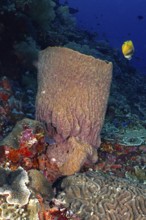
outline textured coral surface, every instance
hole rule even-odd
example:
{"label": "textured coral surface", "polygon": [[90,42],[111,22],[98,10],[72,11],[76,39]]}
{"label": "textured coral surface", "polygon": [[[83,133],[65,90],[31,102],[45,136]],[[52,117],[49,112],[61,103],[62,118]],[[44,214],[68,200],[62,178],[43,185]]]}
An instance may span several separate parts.
{"label": "textured coral surface", "polygon": [[0,167],[0,177],[1,175],[0,184],[0,195],[7,195],[6,201],[10,204],[15,204],[20,205],[22,206],[27,204],[29,200],[30,194],[31,194],[29,189],[28,189],[26,185],[29,182],[27,173],[23,168],[19,167],[16,171],[12,171],[9,169],[5,169]]}
{"label": "textured coral surface", "polygon": [[30,180],[29,187],[37,194],[41,194],[43,197],[48,199],[48,200],[52,198],[54,194],[53,193],[52,186],[47,180],[43,174],[39,171],[34,169],[32,169],[28,171],[29,178]]}
{"label": "textured coral surface", "polygon": [[[57,160],[63,174],[72,174],[80,169],[81,165],[88,159],[93,162],[97,161],[97,156],[95,153],[94,147],[98,147],[100,143],[100,132],[103,124],[106,108],[109,92],[112,73],[112,64],[95,58],[91,56],[84,55],[78,52],[66,48],[52,47],[44,50],[40,53],[38,65],[38,89],[36,105],[36,118],[46,122],[49,132],[55,140],[57,145],[50,149],[49,153],[52,159]],[[76,153],[72,152],[76,149]],[[75,154],[77,157],[77,161],[75,156]]]}
{"label": "textured coral surface", "polygon": [[62,182],[61,186],[63,190],[58,197],[59,198],[66,202],[67,206],[69,206],[73,212],[78,214],[81,219],[86,220],[146,220],[146,190],[144,185],[140,185],[132,183],[129,181],[121,178],[117,178],[112,176],[106,175],[99,172],[94,172],[90,171],[83,174],[78,174],[65,178]]}

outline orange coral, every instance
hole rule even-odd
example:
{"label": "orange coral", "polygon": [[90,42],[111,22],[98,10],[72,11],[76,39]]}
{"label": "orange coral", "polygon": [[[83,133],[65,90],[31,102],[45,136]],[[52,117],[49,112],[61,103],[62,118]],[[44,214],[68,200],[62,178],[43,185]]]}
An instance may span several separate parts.
{"label": "orange coral", "polygon": [[100,148],[102,151],[107,151],[105,152],[112,153],[114,150],[114,146],[113,148],[114,145],[112,143],[108,142],[102,142]]}
{"label": "orange coral", "polygon": [[20,157],[19,150],[15,149],[9,149],[9,151],[7,155],[7,159],[11,161],[13,163],[18,163],[20,159]]}

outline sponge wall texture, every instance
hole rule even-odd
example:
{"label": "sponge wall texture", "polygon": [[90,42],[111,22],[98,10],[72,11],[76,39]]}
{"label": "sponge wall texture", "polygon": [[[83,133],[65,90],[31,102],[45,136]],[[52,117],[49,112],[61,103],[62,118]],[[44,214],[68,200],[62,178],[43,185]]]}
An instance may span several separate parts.
{"label": "sponge wall texture", "polygon": [[58,147],[56,148],[51,147],[48,153],[49,159],[54,158],[58,161],[58,165],[63,167],[63,173],[68,174],[67,168],[65,164],[70,161],[73,167],[74,166],[75,154],[79,161],[77,166],[73,169],[70,169],[69,174],[76,172],[89,156],[89,159],[94,162],[98,159],[94,149],[100,146],[100,133],[104,120],[107,104],[109,94],[112,75],[112,63],[93,58],[95,57],[85,55],[67,48],[55,47],[49,47],[39,53],[38,70],[38,89],[36,101],[36,118],[41,121],[43,121],[47,124],[48,132],[54,139]]}

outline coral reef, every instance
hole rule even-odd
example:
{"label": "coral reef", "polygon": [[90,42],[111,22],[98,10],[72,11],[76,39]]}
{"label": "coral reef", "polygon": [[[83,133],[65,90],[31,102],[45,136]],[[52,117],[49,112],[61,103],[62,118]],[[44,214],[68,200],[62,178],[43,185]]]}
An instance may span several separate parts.
{"label": "coral reef", "polygon": [[74,27],[76,22],[75,17],[72,16],[69,11],[69,7],[66,5],[61,5],[56,11],[57,17],[59,17],[62,24],[63,24],[71,29],[73,29],[70,27]]}
{"label": "coral reef", "polygon": [[126,177],[130,179],[130,180],[135,182],[140,183],[146,184],[146,171],[145,166],[141,167],[137,166],[134,166],[134,170],[133,171],[129,171],[128,173],[128,170],[125,174]]}
{"label": "coral reef", "polygon": [[146,190],[144,185],[138,185],[131,182],[127,180],[104,174],[100,172],[94,172],[90,171],[83,174],[77,174],[63,179],[61,185],[61,190],[63,190],[57,198],[61,199],[66,202],[66,206],[68,207],[82,219],[87,220],[97,220],[95,219],[102,220],[112,219],[121,220],[127,219],[138,220],[146,220]]}
{"label": "coral reef", "polygon": [[[43,29],[47,31],[48,30],[51,23],[55,18],[55,13],[54,8],[56,5],[54,0],[40,0],[42,1],[36,0],[31,0],[30,3],[29,5],[28,3],[29,10],[27,14],[32,20],[34,22],[43,30]],[[19,1],[17,1],[17,5],[19,3],[20,5]]]}
{"label": "coral reef", "polygon": [[11,119],[10,112],[11,114],[11,107],[9,103],[10,100],[12,96],[12,90],[11,85],[7,78],[8,77],[1,77],[0,80],[0,140],[2,139],[5,134],[6,136],[5,129],[6,131],[6,127],[9,132],[8,123],[9,119]]}
{"label": "coral reef", "polygon": [[98,50],[94,48],[90,48],[89,45],[85,44],[81,45],[83,44],[79,44],[73,41],[72,42],[68,42],[68,43],[64,45],[66,47],[80,52],[81,53],[88,55],[91,55],[97,58],[105,60],[105,59],[107,60],[111,60],[106,56],[105,58],[104,54],[103,54]]}
{"label": "coral reef", "polygon": [[68,41],[69,35],[72,35],[72,39],[76,38],[74,17],[70,13],[68,6],[62,5],[56,0],[26,0],[28,1],[20,0],[14,0],[10,1],[0,1],[0,32],[1,36],[0,41],[1,53],[0,57],[1,61],[0,66],[0,71],[2,75],[11,76],[12,78],[21,80],[21,78],[25,72],[30,71],[32,75],[36,77],[36,72],[33,66],[33,61],[37,60],[38,49],[47,47],[48,46],[62,45],[64,42]]}
{"label": "coral reef", "polygon": [[17,82],[13,83],[12,82],[8,77],[4,76],[0,78],[0,141],[11,131],[17,121],[21,120],[24,116],[25,115],[31,117],[29,118],[34,118],[34,89],[28,88],[30,89],[27,88],[25,92],[21,92],[23,90],[18,87]]}
{"label": "coral reef", "polygon": [[[110,218],[139,220],[146,219],[145,206],[145,189],[143,189],[142,183],[146,184],[146,104],[145,100],[146,88],[146,77],[141,74],[123,59],[118,49],[111,48],[109,42],[105,40],[100,41],[97,33],[90,33],[75,26],[75,20],[66,1],[61,6],[58,0],[1,0],[0,5],[0,46],[1,50],[0,59],[0,164],[0,219],[27,220],[51,220],[58,219],[62,220],[73,219],[77,220],[82,219],[104,219]],[[54,48],[46,49],[40,53],[39,69],[44,68],[49,77],[49,84],[46,74],[44,78],[45,87],[39,95],[44,102],[39,105],[46,104],[45,110],[37,111],[39,119],[48,124],[48,138],[44,125],[38,121],[30,120],[35,118],[35,100],[37,89],[36,71],[33,65],[33,61],[38,59],[39,50],[46,48],[50,46],[58,46],[67,47],[93,57],[85,56],[74,52],[76,57],[64,53],[67,49],[60,49],[60,53],[56,52]],[[101,101],[101,91],[106,88],[107,82],[104,78],[104,69],[97,81],[92,71],[98,72],[96,68],[96,61],[95,57],[105,61],[100,64],[105,65],[106,59],[114,64],[113,77],[104,125],[105,106],[102,106],[103,114],[99,112],[98,106]],[[56,188],[52,189],[52,184],[56,179],[64,174],[72,174],[81,168],[82,173],[63,180],[62,188],[63,192],[57,197],[59,200],[53,198]],[[118,177],[125,177],[133,182],[104,175],[98,172],[94,173],[86,172],[91,168],[95,171],[102,171]],[[64,199],[68,204],[61,202],[60,197]],[[101,132],[101,144],[99,149],[99,139]],[[104,85],[98,89],[93,91],[93,88]],[[98,152],[98,163],[93,164],[97,159]],[[44,59],[51,59],[51,62],[43,60]],[[48,50],[50,55],[44,55]],[[84,68],[83,75],[79,73]],[[54,67],[56,72],[53,79]],[[74,81],[74,88],[70,83]],[[95,123],[100,119],[100,124]],[[29,118],[23,120],[24,116]],[[109,73],[107,77],[112,77]],[[43,65],[48,62],[47,66]]]}
{"label": "coral reef", "polygon": [[45,121],[47,125],[48,131],[56,142],[56,145],[48,150],[47,156],[51,159],[56,160],[58,166],[63,174],[68,175],[72,174],[78,171],[85,161],[89,161],[96,162],[97,158],[95,148],[98,148],[100,144],[100,132],[104,121],[112,74],[112,63],[105,62],[66,48],[55,47],[53,48],[48,48],[40,52],[38,66],[38,91],[36,101],[36,118],[41,121]]}
{"label": "coral reef", "polygon": [[[110,122],[110,118],[107,118],[107,120],[102,131],[102,133],[101,135],[105,140],[110,141],[114,143],[116,142],[122,145],[129,146],[139,146],[146,143],[145,141],[146,139],[145,123],[144,121],[142,122],[136,117],[138,116],[129,116],[129,119],[127,117],[127,121],[122,114],[121,115],[118,120],[118,118],[116,118],[117,122],[117,124],[112,123]],[[129,123],[128,120],[129,120],[130,120]],[[119,122],[117,121],[120,120]]]}
{"label": "coral reef", "polygon": [[[143,183],[145,182],[145,178],[142,177],[145,172],[145,168],[146,158],[145,160],[146,154],[146,145],[136,146],[134,145],[128,146],[121,144],[115,140],[115,142],[107,140],[102,139],[102,142],[99,149],[98,150],[98,163],[97,163],[92,167],[94,171],[99,170],[100,170],[106,173],[112,174],[117,176],[120,177],[126,177],[131,176],[135,177],[133,179]],[[139,169],[136,169],[138,165]]]}

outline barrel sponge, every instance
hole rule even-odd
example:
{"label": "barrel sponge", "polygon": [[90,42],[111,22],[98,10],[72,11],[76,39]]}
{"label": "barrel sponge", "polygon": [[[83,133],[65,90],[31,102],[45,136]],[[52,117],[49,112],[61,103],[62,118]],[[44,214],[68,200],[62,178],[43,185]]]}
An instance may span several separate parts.
{"label": "barrel sponge", "polygon": [[[94,148],[100,146],[100,133],[104,120],[107,104],[109,94],[112,75],[112,63],[94,58],[94,57],[85,55],[71,49],[58,47],[49,47],[40,52],[37,66],[38,68],[38,89],[36,101],[36,117],[37,119],[46,123],[48,128],[48,132],[54,139],[56,141],[57,147],[54,147],[54,151],[51,149],[53,157],[58,160],[63,160],[61,149],[63,146],[66,150],[63,157],[67,159],[69,155],[67,147],[70,141],[72,143],[69,148],[75,147],[77,144],[79,151],[77,149],[75,154],[79,153],[78,158],[79,162],[81,154],[81,161],[72,172],[70,168],[70,174],[79,170],[81,165],[85,162],[88,156],[95,162],[97,159]],[[59,157],[55,158],[55,152],[58,147],[60,154]],[[62,162],[65,164],[67,160]],[[73,157],[72,161],[76,159]],[[92,153],[91,147],[93,149]],[[87,153],[90,152],[90,155]],[[69,149],[70,153],[71,149]]]}
{"label": "barrel sponge", "polygon": [[15,204],[21,206],[23,206],[27,204],[28,203],[31,192],[30,191],[27,187],[26,184],[28,184],[29,180],[27,173],[23,168],[19,167],[17,170],[13,171],[12,171],[9,169],[0,168],[0,195],[7,195],[6,200],[8,204]]}

